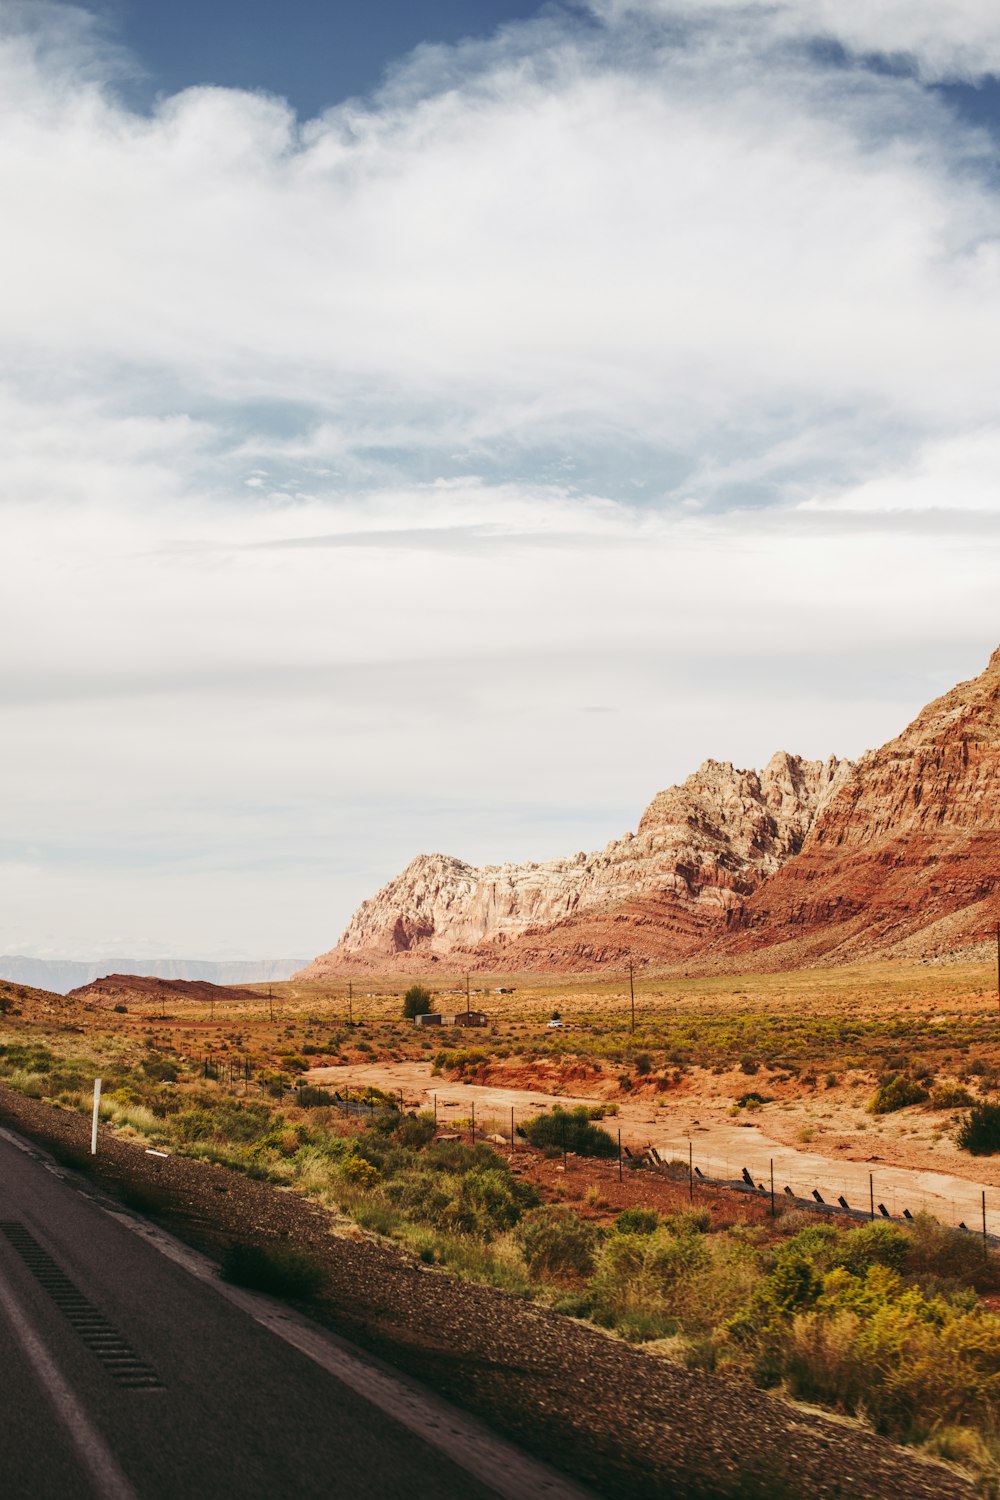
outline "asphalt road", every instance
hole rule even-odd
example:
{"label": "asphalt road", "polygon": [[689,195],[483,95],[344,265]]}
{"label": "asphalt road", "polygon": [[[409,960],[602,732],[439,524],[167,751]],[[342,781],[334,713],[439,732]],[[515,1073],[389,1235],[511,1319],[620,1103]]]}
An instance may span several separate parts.
{"label": "asphalt road", "polygon": [[[411,1388],[395,1389],[393,1377],[264,1298],[220,1290],[204,1267],[192,1275],[190,1252],[169,1258],[137,1224],[116,1216],[40,1153],[18,1147],[0,1137],[0,1492],[6,1500],[59,1500],[93,1495],[98,1500],[246,1500],[346,1496],[384,1500],[481,1500],[501,1494],[566,1500],[574,1491],[530,1461],[476,1431]],[[397,1395],[402,1421],[391,1415]]]}

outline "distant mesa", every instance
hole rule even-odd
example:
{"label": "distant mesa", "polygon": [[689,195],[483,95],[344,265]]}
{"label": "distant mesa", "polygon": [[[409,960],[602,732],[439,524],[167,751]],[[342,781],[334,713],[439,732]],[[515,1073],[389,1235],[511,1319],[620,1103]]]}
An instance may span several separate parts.
{"label": "distant mesa", "polygon": [[166,980],[153,976],[114,974],[105,976],[69,992],[67,998],[112,1007],[118,1004],[131,1005],[159,1005],[165,1001],[203,1004],[245,1002],[261,1003],[261,995],[253,991],[216,985],[206,981]]}
{"label": "distant mesa", "polygon": [[891,954],[927,958],[984,941],[1000,918],[1000,648],[982,674],[927,706],[900,736],[854,763],[842,760],[810,761],[779,751],[760,772],[709,759],[686,782],[656,794],[633,832],[594,852],[546,862],[475,867],[443,854],[422,855],[358,908],[337,945],[294,976],[312,980],[362,970],[426,973],[437,967],[505,972],[585,972],[625,963],[704,970],[765,969],[877,959]]}
{"label": "distant mesa", "polygon": [[157,977],[167,980],[201,980],[220,985],[236,985],[284,981],[304,965],[302,959],[223,960],[171,959],[143,959],[118,956],[109,960],[76,960],[42,959],[21,955],[0,955],[0,980],[35,987],[51,993],[65,994],[108,974],[109,968],[132,975]]}

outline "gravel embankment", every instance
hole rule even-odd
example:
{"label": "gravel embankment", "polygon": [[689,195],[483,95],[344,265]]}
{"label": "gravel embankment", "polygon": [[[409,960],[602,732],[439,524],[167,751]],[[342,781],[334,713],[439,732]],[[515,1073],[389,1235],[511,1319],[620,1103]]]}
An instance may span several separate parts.
{"label": "gravel embankment", "polygon": [[322,1300],[310,1308],[311,1315],[380,1355],[603,1495],[638,1500],[788,1500],[848,1497],[858,1500],[972,1500],[973,1486],[962,1477],[848,1423],[797,1408],[731,1379],[678,1368],[583,1325],[490,1288],[463,1283],[420,1264],[394,1246],[330,1233],[329,1217],[297,1195],[219,1167],[181,1157],[156,1158],[102,1130],[96,1166],[89,1156],[89,1119],[24,1097],[0,1084],[0,1117],[199,1248],[216,1254],[235,1240],[262,1245],[281,1237],[309,1248],[325,1265],[326,1285]]}

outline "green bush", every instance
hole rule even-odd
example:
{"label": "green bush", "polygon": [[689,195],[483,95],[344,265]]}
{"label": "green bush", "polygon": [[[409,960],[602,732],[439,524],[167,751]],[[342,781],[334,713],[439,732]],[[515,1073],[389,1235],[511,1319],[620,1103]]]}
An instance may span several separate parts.
{"label": "green bush", "polygon": [[550,1279],[588,1276],[593,1269],[596,1231],[572,1212],[551,1207],[540,1207],[525,1216],[520,1229],[519,1237],[526,1263],[533,1275]]}
{"label": "green bush", "polygon": [[935,1282],[953,1286],[977,1281],[991,1265],[985,1258],[983,1242],[978,1236],[939,1223],[931,1214],[918,1213],[908,1230],[909,1249],[905,1269],[907,1273],[928,1284]]}
{"label": "green bush", "polygon": [[418,1150],[430,1143],[434,1139],[436,1127],[433,1115],[426,1112],[418,1114],[410,1114],[401,1119],[395,1127],[394,1136],[401,1145],[413,1150]]}
{"label": "green bush", "polygon": [[964,1108],[974,1105],[973,1097],[964,1086],[957,1084],[946,1084],[933,1089],[931,1095],[931,1106],[936,1109],[953,1109]]}
{"label": "green bush", "polygon": [[322,1087],[311,1085],[301,1085],[296,1092],[296,1103],[303,1108],[315,1108],[329,1106],[333,1101],[333,1097],[330,1091]]}
{"label": "green bush", "polygon": [[567,1110],[557,1106],[551,1113],[540,1114],[524,1125],[524,1134],[531,1144],[540,1148],[571,1151],[580,1156],[609,1158],[617,1154],[617,1144],[610,1134],[591,1121],[587,1106],[580,1106]]}
{"label": "green bush", "polygon": [[149,1080],[155,1082],[176,1082],[179,1073],[178,1066],[174,1061],[159,1054],[154,1053],[142,1060],[140,1066],[142,1071]]}
{"label": "green bush", "polygon": [[840,1237],[836,1247],[834,1263],[856,1276],[863,1276],[870,1266],[877,1264],[899,1272],[903,1271],[907,1264],[912,1246],[911,1236],[901,1229],[889,1223],[874,1222],[852,1230]]}
{"label": "green bush", "polygon": [[615,1233],[622,1234],[649,1234],[655,1231],[659,1224],[659,1216],[656,1211],[636,1206],[624,1210],[618,1214],[613,1227]]}
{"label": "green bush", "polygon": [[636,1342],[667,1336],[677,1331],[687,1310],[690,1293],[701,1273],[709,1267],[710,1257],[701,1235],[689,1233],[672,1234],[665,1227],[658,1232],[612,1235],[600,1246],[594,1275],[588,1286],[595,1322],[617,1329],[624,1337]]}
{"label": "green bush", "polygon": [[973,1107],[958,1129],[956,1140],[959,1147],[975,1155],[990,1155],[1000,1150],[1000,1104],[992,1103],[982,1103]]}
{"label": "green bush", "polygon": [[346,1179],[357,1186],[367,1190],[377,1185],[382,1179],[382,1174],[379,1168],[364,1157],[357,1155],[352,1155],[345,1158],[341,1165],[341,1172]]}
{"label": "green bush", "polygon": [[464,1073],[468,1069],[475,1069],[489,1061],[487,1053],[478,1049],[462,1049],[460,1050],[441,1050],[435,1055],[434,1065],[439,1071]]}
{"label": "green bush", "polygon": [[928,1296],[918,1287],[905,1285],[894,1271],[875,1265],[860,1279],[841,1269],[829,1273],[813,1309],[794,1318],[780,1345],[781,1370],[794,1395],[831,1402],[849,1411],[863,1410],[879,1431],[904,1440],[918,1441],[943,1424],[979,1422],[992,1429],[1000,1381],[1000,1321],[982,1309],[953,1304],[939,1295]]}
{"label": "green bush", "polygon": [[405,993],[403,1003],[403,1017],[412,1020],[417,1016],[427,1014],[432,1011],[432,996],[428,989],[420,985],[413,985]]}
{"label": "green bush", "polygon": [[868,1106],[868,1111],[876,1115],[889,1113],[928,1100],[928,1090],[921,1084],[910,1078],[904,1073],[889,1074],[883,1079]]}
{"label": "green bush", "polygon": [[50,1071],[56,1059],[53,1053],[46,1047],[40,1044],[13,1044],[0,1047],[0,1058],[6,1068],[23,1070],[32,1073],[44,1073]]}

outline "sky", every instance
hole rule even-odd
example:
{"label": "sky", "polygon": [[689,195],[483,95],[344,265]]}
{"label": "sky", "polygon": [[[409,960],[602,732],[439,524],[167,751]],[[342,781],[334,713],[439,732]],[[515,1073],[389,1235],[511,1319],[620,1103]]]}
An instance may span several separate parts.
{"label": "sky", "polygon": [[547,858],[598,847],[634,826],[650,797],[711,757],[761,767],[775,750],[853,757],[895,735],[928,699],[981,670],[1000,639],[1000,169],[1000,11],[982,0],[601,0],[538,7],[501,0],[172,4],[0,0],[0,534],[2,545],[0,952],[45,956],[310,957],[334,944],[355,906],[420,852],[442,851],[476,863]]}

